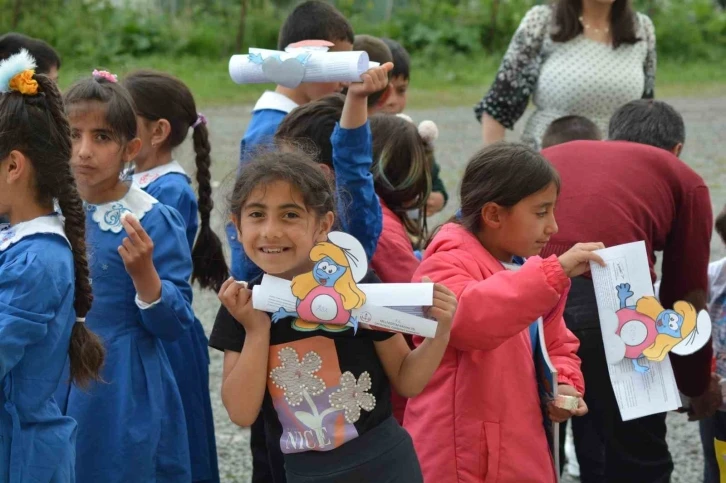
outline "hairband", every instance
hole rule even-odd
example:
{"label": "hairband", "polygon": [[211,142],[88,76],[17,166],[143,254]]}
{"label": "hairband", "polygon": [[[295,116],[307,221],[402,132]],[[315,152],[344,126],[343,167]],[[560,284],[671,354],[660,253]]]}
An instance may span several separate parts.
{"label": "hairband", "polygon": [[21,49],[20,52],[0,62],[0,93],[7,93],[12,91],[16,91],[24,95],[38,95],[38,82],[33,78],[35,74],[36,62],[26,49]]}
{"label": "hairband", "polygon": [[197,114],[197,118],[196,120],[191,126],[192,129],[196,129],[199,125],[207,125],[207,119],[203,114],[199,113]]}
{"label": "hairband", "polygon": [[92,73],[93,78],[97,81],[103,79],[109,82],[114,83],[118,83],[118,77],[115,75],[107,71],[94,70]]}
{"label": "hairband", "polygon": [[84,323],[86,322],[86,318],[84,317],[77,317],[76,319],[76,323]]}

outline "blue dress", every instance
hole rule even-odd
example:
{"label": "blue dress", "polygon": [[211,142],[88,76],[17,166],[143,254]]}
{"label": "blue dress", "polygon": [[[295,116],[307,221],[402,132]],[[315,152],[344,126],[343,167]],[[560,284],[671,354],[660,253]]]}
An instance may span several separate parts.
{"label": "blue dress", "polygon": [[[191,260],[182,219],[176,211],[167,207],[133,185],[123,199],[105,204],[87,206],[87,240],[94,301],[85,323],[104,341],[107,353],[102,375],[104,382],[94,384],[86,390],[62,383],[55,394],[61,409],[78,421],[76,476],[80,483],[185,483],[191,481],[190,458],[185,416],[179,391],[162,342],[179,340],[195,322],[191,306],[192,291],[189,283]],[[119,220],[123,212],[133,212],[154,243],[153,261],[162,283],[161,298],[152,304],[146,304],[136,299],[136,291],[117,250],[126,236]]]}
{"label": "blue dress", "polygon": [[[219,483],[219,478],[214,423],[209,390],[209,362],[208,341],[201,323],[196,317],[193,326],[182,337],[175,341],[164,341],[163,343],[180,392],[185,413],[189,440],[189,448],[191,460],[192,478],[194,482]],[[190,180],[178,162],[174,161],[165,165],[133,175],[133,182],[164,205],[175,208],[184,220],[188,245],[191,252],[198,230],[198,208],[197,199],[190,184]]]}
{"label": "blue dress", "polygon": [[54,391],[61,379],[75,318],[74,301],[74,265],[72,253],[59,218],[53,214],[0,230],[0,482],[5,483],[66,483],[75,481],[75,457],[76,423],[72,418],[64,416],[53,398]]}

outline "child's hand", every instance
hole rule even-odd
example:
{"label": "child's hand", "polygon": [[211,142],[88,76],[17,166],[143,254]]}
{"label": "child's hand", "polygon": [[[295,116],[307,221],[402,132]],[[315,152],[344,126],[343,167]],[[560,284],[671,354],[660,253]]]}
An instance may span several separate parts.
{"label": "child's hand", "polygon": [[434,192],[432,191],[426,203],[426,216],[431,216],[441,211],[445,204],[445,199],[443,194],[439,192]]}
{"label": "child's hand", "polygon": [[[438,321],[435,339],[439,340],[443,340],[448,343],[452,323],[457,307],[457,300],[453,292],[445,286],[441,284],[434,284],[433,305],[428,310],[428,314],[434,317]],[[427,277],[422,277],[422,283],[432,283],[431,279]]]}
{"label": "child's hand", "polygon": [[128,211],[121,218],[121,222],[128,236],[122,240],[122,245],[117,248],[127,272],[131,277],[140,300],[146,303],[152,303],[161,297],[161,281],[153,263],[153,256],[154,244],[136,217]]}
{"label": "child's hand", "polygon": [[577,409],[571,411],[561,408],[555,406],[554,401],[548,402],[548,414],[551,421],[561,423],[566,421],[573,416],[584,416],[588,411],[587,406],[581,394],[572,386],[564,384],[560,384],[558,387],[558,394],[579,398]]}
{"label": "child's hand", "polygon": [[248,289],[246,283],[242,282],[237,282],[231,277],[221,286],[218,296],[219,299],[232,316],[243,326],[248,335],[265,331],[269,332],[271,324],[270,318],[266,313],[253,308],[252,299],[252,290]]}
{"label": "child's hand", "polygon": [[371,95],[384,89],[388,84],[388,74],[393,68],[393,64],[389,62],[377,67],[373,68],[361,75],[362,82],[351,83],[347,95],[356,98],[366,98]]}
{"label": "child's hand", "polygon": [[589,262],[593,261],[604,267],[605,263],[601,257],[593,252],[605,248],[603,243],[598,242],[596,243],[579,243],[575,245],[568,251],[559,257],[560,264],[568,277],[576,277],[590,270],[590,266]]}

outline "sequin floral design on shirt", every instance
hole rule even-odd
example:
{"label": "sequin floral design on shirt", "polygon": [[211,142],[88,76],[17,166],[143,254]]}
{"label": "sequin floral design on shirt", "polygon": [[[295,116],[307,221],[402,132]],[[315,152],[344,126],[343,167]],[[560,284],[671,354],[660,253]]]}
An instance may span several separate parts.
{"label": "sequin floral design on shirt", "polygon": [[367,392],[373,387],[369,372],[363,372],[358,380],[350,371],[342,374],[336,364],[328,364],[326,377],[329,385],[318,374],[324,367],[322,356],[315,350],[306,351],[301,359],[296,349],[288,345],[280,349],[277,354],[281,363],[270,371],[270,381],[275,388],[281,390],[283,397],[275,401],[275,406],[284,429],[281,444],[284,453],[314,450],[330,450],[358,436],[354,424],[361,418],[361,409],[370,412],[375,408],[376,398]]}

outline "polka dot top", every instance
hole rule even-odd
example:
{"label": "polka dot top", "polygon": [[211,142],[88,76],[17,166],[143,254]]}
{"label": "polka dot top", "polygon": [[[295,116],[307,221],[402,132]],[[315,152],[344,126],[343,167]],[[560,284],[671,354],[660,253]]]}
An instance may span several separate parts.
{"label": "polka dot top", "polygon": [[598,125],[605,136],[609,120],[614,111],[624,104],[638,98],[653,98],[656,66],[655,33],[651,20],[645,15],[638,13],[636,35],[643,40],[631,45],[624,44],[615,49],[609,45],[589,39],[582,34],[565,43],[554,42],[549,35],[552,23],[552,6],[536,6],[528,11],[514,35],[491,88],[474,109],[479,121],[485,112],[510,130],[524,113],[531,97],[536,108],[526,124],[521,140],[539,150],[545,130],[553,120],[566,115],[580,115],[588,118]]}

